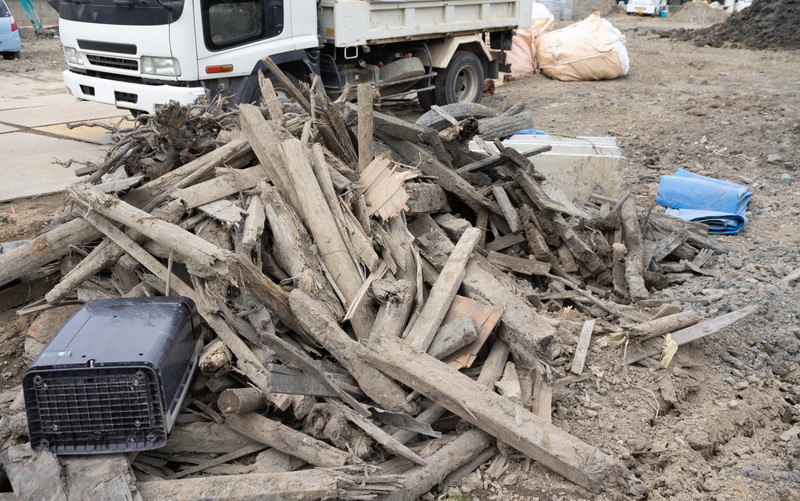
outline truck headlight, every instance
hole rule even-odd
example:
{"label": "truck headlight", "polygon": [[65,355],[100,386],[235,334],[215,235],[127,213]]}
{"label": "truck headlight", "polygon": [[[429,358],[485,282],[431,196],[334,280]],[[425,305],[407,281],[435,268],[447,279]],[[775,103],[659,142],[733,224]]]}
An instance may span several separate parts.
{"label": "truck headlight", "polygon": [[71,64],[83,66],[84,64],[83,60],[80,54],[76,49],[69,47],[64,47],[64,50],[67,61]]}
{"label": "truck headlight", "polygon": [[141,59],[141,73],[146,74],[162,76],[168,76],[177,77],[181,75],[181,72],[179,63],[176,59],[170,58],[143,56]]}

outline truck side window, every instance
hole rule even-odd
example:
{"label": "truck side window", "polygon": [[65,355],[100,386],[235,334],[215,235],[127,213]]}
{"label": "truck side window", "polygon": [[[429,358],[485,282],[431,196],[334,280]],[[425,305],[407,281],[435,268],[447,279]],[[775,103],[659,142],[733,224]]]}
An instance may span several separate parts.
{"label": "truck side window", "polygon": [[211,50],[219,50],[275,36],[281,33],[283,29],[283,0],[202,0],[202,14],[204,37],[207,48]]}

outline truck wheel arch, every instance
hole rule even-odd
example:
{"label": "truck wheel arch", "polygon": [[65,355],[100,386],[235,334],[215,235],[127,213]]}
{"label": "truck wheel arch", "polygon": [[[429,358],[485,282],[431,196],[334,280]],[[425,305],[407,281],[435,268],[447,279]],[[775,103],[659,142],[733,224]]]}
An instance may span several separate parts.
{"label": "truck wheel arch", "polygon": [[428,50],[431,56],[429,60],[425,51],[420,50],[414,55],[420,58],[425,66],[431,66],[435,68],[446,68],[456,51],[461,50],[472,52],[478,56],[484,64],[484,70],[488,70],[488,62],[493,59],[492,55],[479,35],[467,35],[442,39],[432,41],[428,43]]}

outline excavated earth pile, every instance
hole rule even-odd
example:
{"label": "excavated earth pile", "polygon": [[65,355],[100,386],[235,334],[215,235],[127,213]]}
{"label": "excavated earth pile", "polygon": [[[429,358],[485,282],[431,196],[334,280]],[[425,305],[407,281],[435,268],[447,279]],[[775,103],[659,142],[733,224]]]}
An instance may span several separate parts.
{"label": "excavated earth pile", "polygon": [[727,46],[757,49],[782,49],[795,50],[800,49],[800,32],[796,29],[800,19],[800,3],[795,0],[780,0],[774,1],[756,0],[751,6],[733,15],[725,22],[697,30],[688,30],[682,29],[671,32],[671,36],[680,40],[691,41],[700,46],[723,47]]}

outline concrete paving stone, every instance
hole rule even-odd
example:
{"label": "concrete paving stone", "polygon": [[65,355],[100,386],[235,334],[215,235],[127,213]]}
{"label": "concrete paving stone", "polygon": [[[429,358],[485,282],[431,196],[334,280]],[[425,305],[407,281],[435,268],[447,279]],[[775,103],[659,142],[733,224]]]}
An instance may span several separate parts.
{"label": "concrete paving stone", "polygon": [[104,118],[124,116],[128,114],[128,110],[120,110],[106,104],[84,101],[79,101],[64,94],[60,103],[27,108],[11,109],[0,111],[0,122],[26,127],[38,127],[77,121],[94,120]]}
{"label": "concrete paving stone", "polygon": [[63,161],[73,160],[84,161],[90,160],[100,162],[106,153],[104,147],[66,139],[61,139],[25,132],[12,132],[0,135],[0,151],[3,159],[0,163],[0,202],[28,196],[58,192],[79,180],[74,174],[75,165],[68,169],[54,163],[54,158]]}

